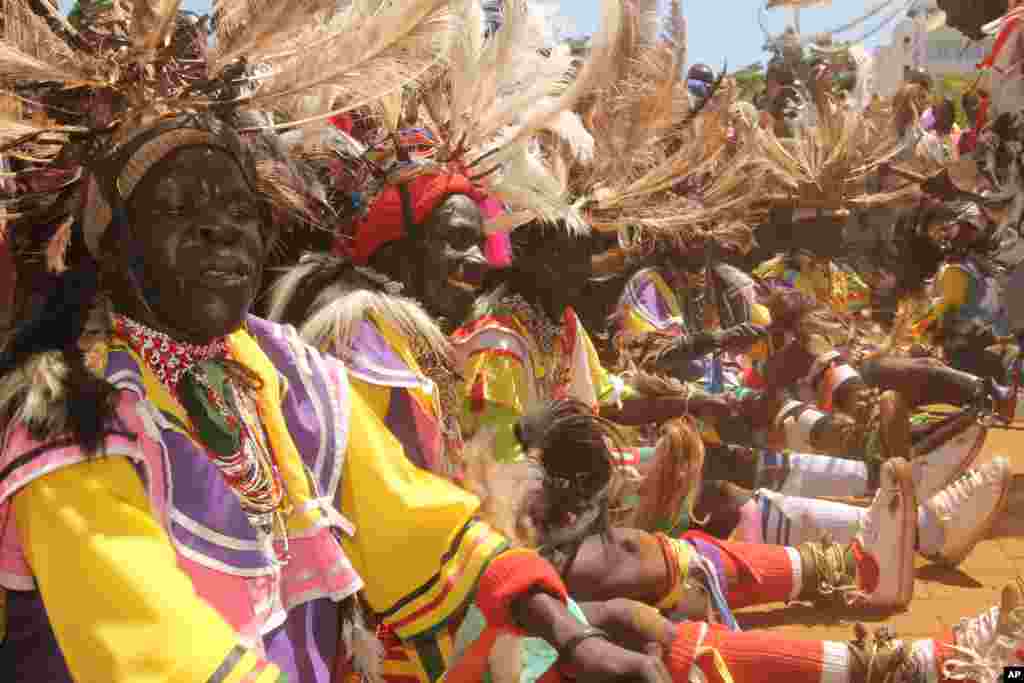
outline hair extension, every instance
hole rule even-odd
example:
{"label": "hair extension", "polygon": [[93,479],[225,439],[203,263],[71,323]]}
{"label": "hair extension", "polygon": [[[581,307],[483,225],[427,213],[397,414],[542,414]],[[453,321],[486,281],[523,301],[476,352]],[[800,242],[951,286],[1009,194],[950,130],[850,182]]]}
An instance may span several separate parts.
{"label": "hair extension", "polygon": [[690,519],[705,525],[709,518],[697,520],[695,510],[698,501],[705,455],[703,442],[692,417],[672,419],[661,426],[652,466],[640,489],[640,502],[634,512],[631,526],[650,532],[662,531],[666,521],[671,527],[685,510]]}
{"label": "hair extension", "polygon": [[526,452],[535,455],[544,472],[544,491],[547,498],[547,519],[541,521],[547,536],[552,537],[571,530],[574,525],[568,522],[571,516],[597,511],[595,519],[563,542],[570,543],[592,534],[606,534],[610,526],[608,494],[616,479],[616,472],[610,447],[623,447],[623,438],[614,424],[596,415],[583,403],[570,399],[562,399],[547,404],[543,409],[525,415],[515,426],[515,434]]}

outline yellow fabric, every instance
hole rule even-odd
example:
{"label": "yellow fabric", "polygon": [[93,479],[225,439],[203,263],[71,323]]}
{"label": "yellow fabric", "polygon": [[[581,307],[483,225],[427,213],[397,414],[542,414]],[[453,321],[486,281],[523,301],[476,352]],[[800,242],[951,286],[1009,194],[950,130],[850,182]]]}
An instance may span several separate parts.
{"label": "yellow fabric", "polygon": [[827,268],[811,268],[794,271],[787,267],[788,259],[782,255],[759,265],[752,273],[755,278],[765,280],[781,280],[803,293],[814,297],[816,301],[828,305],[836,314],[845,315],[863,310],[870,302],[870,287],[857,275],[827,262]]}
{"label": "yellow fabric", "polygon": [[687,585],[690,563],[695,552],[694,548],[689,543],[658,533],[657,535],[663,546],[671,550],[673,556],[672,560],[676,562],[678,567],[675,574],[676,579],[669,592],[656,606],[660,610],[670,610],[679,605],[683,598]]}
{"label": "yellow fabric", "polygon": [[[613,400],[615,396],[615,386],[612,381],[610,373],[605,369],[589,334],[578,317],[574,315],[577,329],[576,342],[584,348],[587,365],[586,371],[590,373],[590,380],[594,386],[599,404],[603,405]],[[628,386],[623,386],[623,390],[618,399],[630,398],[633,394]]]}
{"label": "yellow fabric", "polygon": [[966,303],[970,285],[970,278],[963,268],[953,265],[944,267],[940,280],[940,287],[943,304],[947,310],[951,311]]}
{"label": "yellow fabric", "polygon": [[[634,396],[633,390],[624,384],[618,393],[612,377],[603,366],[595,346],[586,330],[575,314],[567,312],[567,322],[575,326],[574,335],[578,348],[573,350],[573,358],[563,359],[560,342],[556,342],[554,353],[543,354],[524,326],[513,317],[502,318],[503,323],[513,323],[512,329],[530,344],[534,375],[530,375],[526,362],[505,350],[483,349],[470,356],[464,363],[463,372],[461,425],[464,433],[470,437],[485,427],[494,430],[496,439],[494,457],[498,462],[516,462],[524,456],[514,434],[514,426],[530,405],[534,387],[544,384],[543,380],[550,373],[558,371],[566,360],[572,372],[578,372],[592,386],[598,405]],[[554,398],[550,396],[538,396],[539,400]]]}
{"label": "yellow fabric", "polygon": [[[303,510],[305,503],[315,497],[315,492],[310,489],[310,477],[287,427],[281,408],[283,397],[278,373],[253,337],[244,328],[229,336],[229,348],[234,359],[253,371],[261,378],[262,386],[255,396],[261,423],[266,432],[277,467],[281,475],[289,500],[293,508],[286,517],[288,532],[299,533],[310,530],[324,513],[315,508]],[[254,433],[258,433],[258,425],[252,425]]]}
{"label": "yellow fabric", "polygon": [[942,268],[937,284],[939,295],[932,303],[925,315],[913,324],[912,333],[915,338],[925,340],[934,334],[942,320],[967,302],[970,286],[970,277],[964,269],[954,264],[948,264]]}
{"label": "yellow fabric", "polygon": [[530,400],[530,379],[526,366],[518,359],[508,354],[485,350],[470,357],[464,368],[463,404],[460,424],[466,435],[471,437],[484,427],[495,430],[494,459],[505,463],[519,461],[523,456],[514,432],[514,425],[525,412]]}
{"label": "yellow fabric", "polygon": [[772,321],[769,309],[765,306],[758,303],[754,303],[751,308],[751,323],[755,325],[764,326],[770,326]]}
{"label": "yellow fabric", "polygon": [[445,557],[460,531],[474,516],[480,504],[475,496],[409,462],[396,439],[359,392],[352,392],[349,445],[343,475],[340,512],[355,524],[356,536],[341,541],[354,567],[366,582],[365,595],[370,605],[403,638],[415,636],[439,624],[467,600],[487,563],[505,544],[505,539],[480,522],[472,525],[451,557]]}
{"label": "yellow fabric", "polygon": [[[410,370],[421,378],[428,379],[420,366],[406,335],[403,334],[392,325],[388,324],[386,320],[376,315],[371,315],[372,320],[381,335],[392,351],[396,353]],[[437,392],[429,393],[419,388],[411,388],[407,390],[422,408],[436,419],[443,420]]]}
{"label": "yellow fabric", "polygon": [[635,307],[631,306],[627,306],[622,317],[622,329],[630,335],[638,336],[658,331],[658,328],[641,315]]}
{"label": "yellow fabric", "polygon": [[[235,632],[210,605],[197,596],[187,575],[177,568],[174,547],[152,512],[146,491],[134,467],[123,457],[111,456],[59,469],[36,480],[12,498],[23,550],[38,584],[51,623],[72,676],[79,681],[171,682],[198,683],[206,682],[238,642]],[[230,683],[239,682],[260,660],[250,652],[226,679]],[[276,680],[280,672],[272,664],[255,680],[262,683]]]}
{"label": "yellow fabric", "polygon": [[478,401],[482,400],[484,404],[493,404],[505,407],[521,415],[530,402],[531,392],[531,378],[524,363],[508,353],[489,350],[482,350],[469,358],[465,364],[463,372],[465,382],[463,394],[467,401],[466,425],[470,434],[474,431],[474,410],[480,407]]}
{"label": "yellow fabric", "polygon": [[[400,652],[385,656],[381,664],[382,678],[385,683],[390,681],[407,679],[419,681],[419,683],[431,683],[430,675],[426,669],[415,646],[410,643],[403,643],[399,645],[393,645],[396,649],[400,648]],[[441,660],[447,664],[451,662],[452,654],[454,650],[454,640],[448,628],[444,628],[437,632],[434,642],[439,650]]]}
{"label": "yellow fabric", "polygon": [[[754,303],[751,308],[751,323],[755,325],[766,327],[771,326],[772,321],[769,309],[765,306],[758,303]],[[749,358],[756,362],[762,362],[767,360],[771,354],[771,345],[769,341],[760,341],[751,347],[748,353]]]}
{"label": "yellow fabric", "polygon": [[[286,513],[287,529],[293,533],[309,531],[323,513],[314,508],[303,510],[304,504],[314,497],[306,472],[305,466],[288,430],[281,409],[283,394],[281,377],[253,337],[244,328],[227,337],[231,357],[256,373],[261,381],[261,387],[255,397],[259,418],[266,433],[287,493],[287,500],[293,508]],[[127,344],[121,344],[115,340],[112,344],[130,355],[141,372],[147,399],[162,412],[173,416],[176,423],[172,428],[191,440],[191,422],[181,403],[176,400],[160,380]],[[102,355],[104,365],[107,348],[102,351],[95,349],[91,353]],[[249,425],[254,433],[261,433],[258,425]]]}
{"label": "yellow fabric", "polygon": [[[649,270],[644,274],[656,288],[659,296],[670,311],[672,318],[682,322],[682,314],[678,299],[675,293],[665,280],[657,271]],[[659,329],[641,315],[639,311],[633,305],[627,305],[623,322],[623,329],[631,334],[638,335],[656,331]]]}

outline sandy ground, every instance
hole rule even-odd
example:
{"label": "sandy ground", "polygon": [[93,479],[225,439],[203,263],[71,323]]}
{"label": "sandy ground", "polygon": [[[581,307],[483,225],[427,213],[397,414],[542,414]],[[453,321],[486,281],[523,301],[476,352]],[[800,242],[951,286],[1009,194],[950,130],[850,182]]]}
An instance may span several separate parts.
{"label": "sandy ground", "polygon": [[1008,429],[990,429],[980,463],[999,454],[1009,458],[1015,475],[1006,509],[987,540],[982,541],[957,570],[942,569],[918,557],[914,600],[905,612],[894,614],[884,614],[821,609],[799,604],[788,605],[776,604],[744,610],[737,615],[743,629],[768,628],[811,638],[846,640],[852,638],[852,624],[859,620],[871,628],[888,622],[900,637],[921,637],[933,635],[957,622],[961,616],[973,615],[998,602],[1002,587],[1019,575],[1024,577],[1024,420],[1019,420]]}

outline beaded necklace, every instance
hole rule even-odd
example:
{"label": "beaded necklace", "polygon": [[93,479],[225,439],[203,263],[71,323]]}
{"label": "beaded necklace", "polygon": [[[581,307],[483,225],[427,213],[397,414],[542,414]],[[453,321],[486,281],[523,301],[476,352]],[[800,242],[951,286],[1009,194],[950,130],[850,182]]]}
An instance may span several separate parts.
{"label": "beaded necklace", "polygon": [[520,294],[513,294],[502,298],[499,302],[499,307],[508,309],[527,329],[530,335],[537,344],[543,356],[543,363],[546,369],[545,377],[540,381],[546,397],[553,397],[557,388],[568,383],[570,372],[568,350],[563,346],[556,355],[555,341],[564,340],[564,324],[552,322],[546,312],[530,304]]}
{"label": "beaded necklace", "polygon": [[[218,363],[228,356],[227,338],[221,338],[203,346],[173,340],[169,336],[116,313],[113,317],[115,333],[133,349],[185,410],[192,422],[190,432],[219,471],[238,498],[243,511],[259,534],[269,556],[283,562],[288,561],[287,536],[284,532],[285,496],[283,480],[261,424],[254,398]],[[274,531],[279,531],[285,545],[283,554],[273,550]]]}

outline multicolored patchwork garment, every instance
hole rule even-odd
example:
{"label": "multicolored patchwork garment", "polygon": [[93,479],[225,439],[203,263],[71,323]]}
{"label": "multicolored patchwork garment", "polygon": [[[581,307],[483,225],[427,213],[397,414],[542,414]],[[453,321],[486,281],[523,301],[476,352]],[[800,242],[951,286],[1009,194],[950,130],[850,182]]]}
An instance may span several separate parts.
{"label": "multicolored patchwork garment", "polygon": [[781,255],[759,265],[753,272],[754,279],[778,283],[797,290],[812,297],[821,305],[827,305],[836,315],[849,316],[862,312],[871,305],[871,291],[869,285],[851,268],[833,261],[818,259],[808,256],[800,266],[795,261],[802,256]]}
{"label": "multicolored patchwork garment", "polygon": [[[628,282],[621,297],[616,317],[620,331],[636,336],[654,332],[666,332],[674,334],[693,334],[704,330],[724,328],[743,323],[770,325],[770,314],[764,306],[756,302],[755,283],[744,272],[726,264],[718,264],[712,269],[715,276],[714,288],[709,288],[704,272],[692,275],[667,269],[649,268],[638,271]],[[743,369],[751,363],[742,355],[722,353],[725,389],[734,391],[742,388]],[[711,354],[694,362],[694,379],[707,382]],[[763,343],[752,350],[751,357],[762,360],[769,351]]]}
{"label": "multicolored patchwork garment", "polygon": [[451,339],[463,370],[461,425],[468,438],[484,427],[495,429],[496,438],[495,457],[500,461],[513,461],[522,455],[513,431],[515,423],[530,407],[544,401],[568,397],[576,399],[596,409],[605,402],[616,403],[625,397],[626,385],[620,378],[606,371],[586,330],[572,308],[566,308],[558,324],[549,320],[546,314],[517,295],[509,294],[503,287],[481,300],[471,320],[453,333]]}
{"label": "multicolored patchwork garment", "polygon": [[[20,423],[6,433],[0,466],[0,584],[7,599],[8,631],[0,650],[0,671],[15,672],[14,681],[168,680],[326,683],[339,673],[340,601],[360,591],[384,628],[425,653],[438,654],[435,635],[475,604],[491,629],[511,629],[507,606],[526,589],[537,585],[564,597],[564,588],[552,569],[533,552],[506,553],[506,540],[474,517],[480,501],[460,488],[412,464],[397,439],[359,393],[352,391],[344,365],[304,344],[293,329],[250,317],[244,329],[219,342],[230,358],[253,371],[261,382],[247,427],[271,453],[273,472],[285,490],[281,513],[264,529],[235,489],[246,482],[233,481],[205,442],[214,434],[189,417],[172,386],[190,373],[179,372],[180,361],[200,361],[153,337],[138,344],[116,335],[89,352],[90,365],[118,388],[116,421],[105,441],[105,457],[89,457],[72,441],[37,442]],[[447,658],[432,657],[430,681],[443,674]],[[93,617],[85,628],[79,617],[84,609]],[[101,587],[77,591],[85,580]]]}
{"label": "multicolored patchwork garment", "polygon": [[360,393],[374,411],[402,444],[406,454],[416,466],[447,478],[457,478],[460,472],[457,462],[462,443],[457,417],[457,394],[456,377],[448,372],[430,349],[416,349],[414,343],[379,316],[371,314],[371,318],[362,320],[351,340],[349,349],[321,349],[345,360],[354,390]]}

